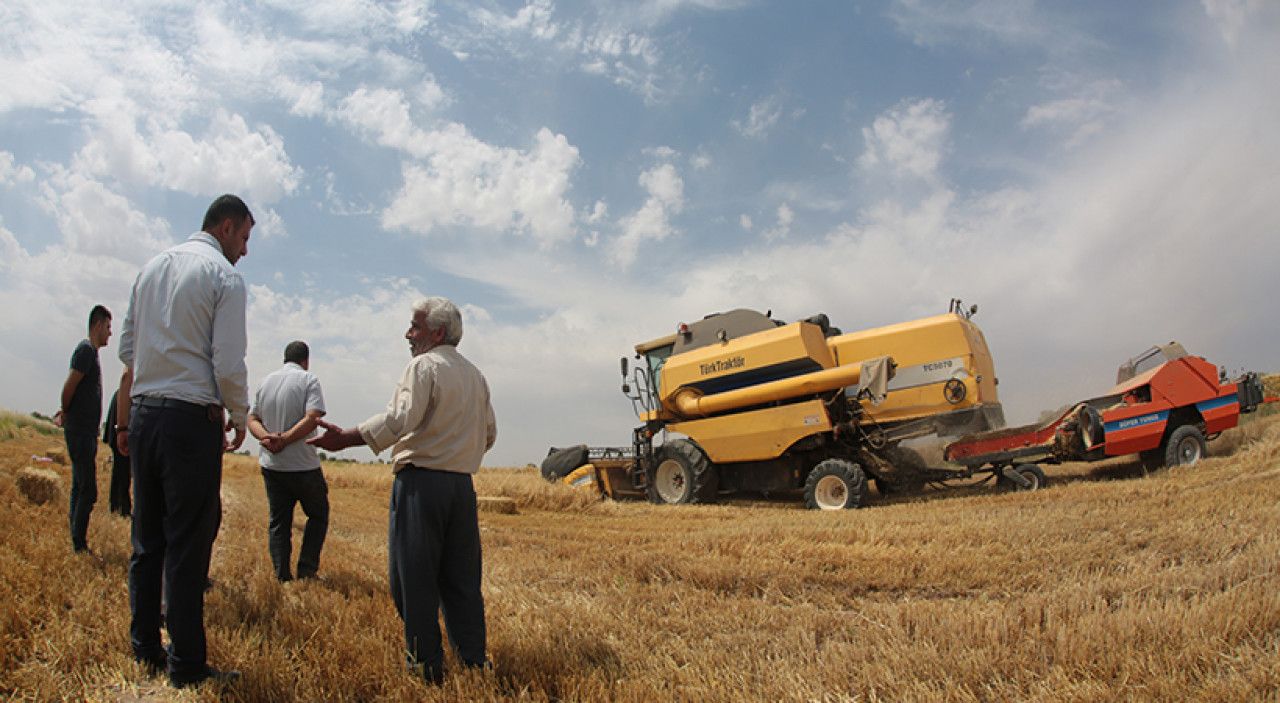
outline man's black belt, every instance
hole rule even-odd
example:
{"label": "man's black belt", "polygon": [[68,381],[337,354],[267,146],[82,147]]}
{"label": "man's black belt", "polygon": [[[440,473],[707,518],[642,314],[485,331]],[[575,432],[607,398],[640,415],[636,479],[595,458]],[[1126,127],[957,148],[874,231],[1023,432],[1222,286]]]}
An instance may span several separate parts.
{"label": "man's black belt", "polygon": [[442,469],[437,469],[428,467],[418,466],[411,463],[406,463],[401,468],[401,470],[408,469],[433,472],[450,474],[459,473],[459,472],[450,471]]}
{"label": "man's black belt", "polygon": [[154,396],[144,396],[134,399],[134,403],[144,407],[175,409],[190,414],[205,417],[213,421],[220,421],[222,413],[222,408],[215,404],[204,405],[178,399]]}

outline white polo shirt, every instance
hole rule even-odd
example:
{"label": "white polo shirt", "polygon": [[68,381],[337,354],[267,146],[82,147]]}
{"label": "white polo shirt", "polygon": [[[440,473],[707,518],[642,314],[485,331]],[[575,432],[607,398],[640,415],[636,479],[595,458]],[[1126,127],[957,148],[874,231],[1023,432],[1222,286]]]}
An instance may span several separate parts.
{"label": "white polo shirt", "polygon": [[[314,410],[324,414],[325,409],[321,386],[316,376],[295,363],[287,361],[284,366],[266,377],[257,391],[250,414],[258,417],[269,433],[286,432],[302,419],[308,411]],[[320,468],[320,462],[314,447],[306,443],[305,438],[292,443],[275,454],[261,447],[259,457],[262,468],[278,471],[305,471]]]}

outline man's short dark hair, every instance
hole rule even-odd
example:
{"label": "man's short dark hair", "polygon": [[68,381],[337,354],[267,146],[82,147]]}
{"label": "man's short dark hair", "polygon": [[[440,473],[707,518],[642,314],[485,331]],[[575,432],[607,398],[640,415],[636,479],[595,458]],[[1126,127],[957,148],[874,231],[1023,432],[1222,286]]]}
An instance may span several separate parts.
{"label": "man's short dark hair", "polygon": [[285,347],[284,356],[284,361],[300,364],[309,360],[309,347],[304,341],[292,341]]}
{"label": "man's short dark hair", "polygon": [[224,194],[213,201],[206,213],[201,230],[207,232],[215,228],[227,219],[231,219],[238,225],[243,223],[246,217],[252,225],[255,221],[252,214],[241,198],[231,194]]}
{"label": "man's short dark hair", "polygon": [[112,316],[109,310],[105,307],[101,305],[95,305],[90,312],[88,325],[90,329],[96,324],[103,320],[110,320]]}

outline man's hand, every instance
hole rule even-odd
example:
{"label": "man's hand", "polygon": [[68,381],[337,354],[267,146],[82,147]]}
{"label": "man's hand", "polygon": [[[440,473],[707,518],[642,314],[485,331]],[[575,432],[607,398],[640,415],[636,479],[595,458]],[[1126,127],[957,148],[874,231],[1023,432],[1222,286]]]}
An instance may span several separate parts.
{"label": "man's hand", "polygon": [[53,424],[59,428],[63,427],[64,418],[64,414],[62,410],[58,410],[53,417]]}
{"label": "man's hand", "polygon": [[259,439],[259,443],[263,448],[272,453],[277,453],[287,446],[284,442],[283,437],[281,433],[271,433]]}
{"label": "man's hand", "polygon": [[231,440],[228,441],[224,439],[224,452],[232,452],[238,449],[242,444],[246,436],[246,432],[244,426],[235,426],[232,421],[228,419],[223,431],[229,432],[234,430],[234,434]]}
{"label": "man's hand", "polygon": [[121,456],[129,456],[129,450],[128,431],[117,431],[113,427],[113,431],[116,431],[116,450]]}
{"label": "man's hand", "polygon": [[345,429],[321,419],[317,419],[317,426],[324,429],[324,434],[307,440],[307,444],[331,451],[338,451],[364,442],[356,429]]}

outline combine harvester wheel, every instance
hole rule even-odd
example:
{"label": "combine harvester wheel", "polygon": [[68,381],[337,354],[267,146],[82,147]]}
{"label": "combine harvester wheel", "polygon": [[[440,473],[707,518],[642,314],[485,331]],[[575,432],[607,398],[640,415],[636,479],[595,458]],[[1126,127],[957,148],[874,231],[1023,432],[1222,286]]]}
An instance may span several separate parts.
{"label": "combine harvester wheel", "polygon": [[860,507],[867,497],[868,488],[865,474],[857,464],[840,459],[828,459],[819,463],[810,473],[806,480],[804,493],[807,508],[826,510],[853,509]]}
{"label": "combine harvester wheel", "polygon": [[677,439],[666,442],[657,450],[657,463],[650,481],[649,496],[652,502],[662,504],[701,503],[715,502],[718,485],[715,469],[703,451],[692,441],[685,439]]}

